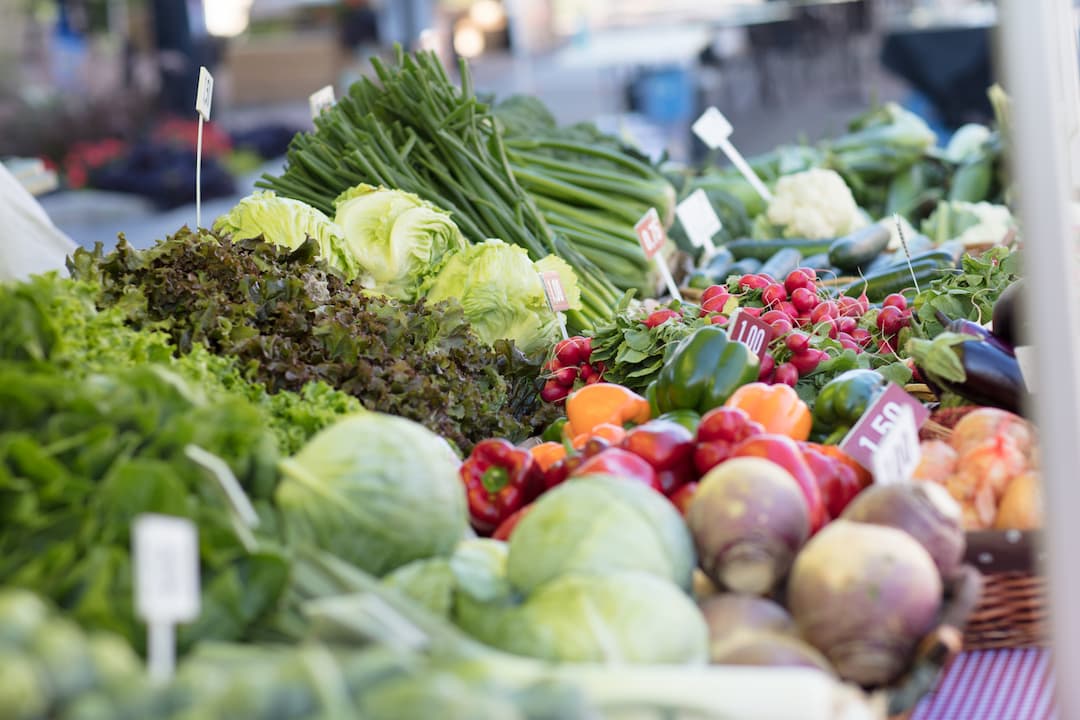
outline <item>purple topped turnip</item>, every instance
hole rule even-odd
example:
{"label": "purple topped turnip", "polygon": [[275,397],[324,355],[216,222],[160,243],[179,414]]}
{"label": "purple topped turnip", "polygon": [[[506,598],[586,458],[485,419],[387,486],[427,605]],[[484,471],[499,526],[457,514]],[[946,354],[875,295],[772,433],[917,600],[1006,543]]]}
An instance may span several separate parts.
{"label": "purple topped turnip", "polygon": [[770,600],[754,595],[731,593],[725,593],[710,597],[700,602],[699,606],[709,627],[710,640],[714,645],[729,640],[733,635],[746,632],[764,632],[787,635],[796,635],[795,623],[789,613],[780,605]]}
{"label": "purple topped turnip", "polygon": [[875,485],[860,493],[840,516],[845,520],[893,527],[906,532],[921,544],[933,558],[943,580],[947,582],[954,577],[962,562],[965,549],[965,537],[960,506],[942,486],[927,482],[917,482],[907,484]]}
{"label": "purple topped turnip", "polygon": [[835,677],[836,672],[822,654],[803,641],[791,636],[765,632],[748,632],[738,634],[723,643],[713,643],[710,649],[710,660],[712,664],[723,665],[778,667],[805,667],[817,669]]}
{"label": "purple topped turnip", "polygon": [[935,563],[924,547],[907,533],[890,527],[837,520],[818,533],[795,559],[787,589],[788,607],[803,637],[826,656],[843,679],[868,687],[886,685],[895,680],[908,666],[917,643],[933,627],[941,607],[943,586]]}

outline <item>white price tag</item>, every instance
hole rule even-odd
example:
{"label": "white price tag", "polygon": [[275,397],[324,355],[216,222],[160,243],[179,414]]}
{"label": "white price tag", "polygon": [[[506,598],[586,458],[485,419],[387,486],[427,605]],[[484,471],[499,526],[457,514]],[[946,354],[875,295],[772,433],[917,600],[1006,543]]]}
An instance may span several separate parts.
{"label": "white price tag", "polygon": [[719,147],[721,143],[729,138],[733,132],[733,127],[724,115],[715,107],[709,107],[692,126],[692,130],[711,150]]}
{"label": "white price tag", "polygon": [[675,299],[681,302],[682,298],[665,258],[661,251],[667,239],[665,231],[655,207],[653,207],[636,223],[634,228],[646,258],[654,260],[671,295]]}
{"label": "white price tag", "polygon": [[692,244],[697,247],[715,248],[711,238],[722,229],[722,224],[703,189],[698,189],[676,206],[676,214]]}
{"label": "white price tag", "polygon": [[205,66],[201,66],[199,75],[198,86],[195,108],[204,121],[209,121],[210,117],[213,93],[213,77]]}
{"label": "white price tag", "polygon": [[335,102],[335,93],[332,85],[328,85],[309,95],[309,103],[312,119],[316,118],[324,111],[332,106]]}
{"label": "white price tag", "polygon": [[162,515],[146,514],[136,518],[133,527],[133,552],[135,576],[136,611],[149,624],[190,622],[198,616],[200,607],[200,589],[197,532],[193,523],[186,519]]}
{"label": "white price tag", "polygon": [[561,281],[561,277],[557,271],[545,271],[540,274],[548,302],[552,312],[556,314],[560,326],[561,334],[564,339],[568,338],[564,316],[560,313],[570,310],[570,304]]}
{"label": "white price tag", "polygon": [[882,436],[872,459],[874,482],[878,484],[896,484],[909,481],[919,463],[921,454],[915,418],[911,408],[905,405],[900,407],[891,425]]}
{"label": "white price tag", "polygon": [[1014,347],[1014,353],[1025,385],[1029,393],[1035,394],[1036,390],[1035,365],[1035,351],[1034,346],[1018,346]]}

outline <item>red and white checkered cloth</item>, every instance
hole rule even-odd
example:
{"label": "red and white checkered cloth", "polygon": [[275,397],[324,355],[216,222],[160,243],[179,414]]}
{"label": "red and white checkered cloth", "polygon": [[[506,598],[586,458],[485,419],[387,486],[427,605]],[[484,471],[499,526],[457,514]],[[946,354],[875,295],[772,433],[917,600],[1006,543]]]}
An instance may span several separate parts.
{"label": "red and white checkered cloth", "polygon": [[945,673],[935,690],[920,702],[910,720],[1055,720],[1057,716],[1052,671],[1049,665],[1049,652],[1044,649],[1024,649],[971,652],[959,655]]}

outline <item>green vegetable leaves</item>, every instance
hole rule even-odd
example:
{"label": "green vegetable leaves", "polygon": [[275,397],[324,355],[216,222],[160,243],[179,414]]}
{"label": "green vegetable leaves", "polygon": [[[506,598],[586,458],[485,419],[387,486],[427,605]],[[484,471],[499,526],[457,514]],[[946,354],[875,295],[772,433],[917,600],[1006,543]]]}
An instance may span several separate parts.
{"label": "green vegetable leaves", "polygon": [[962,260],[962,273],[954,275],[946,275],[915,297],[913,305],[915,319],[922,335],[931,339],[943,332],[944,328],[935,316],[938,311],[953,319],[966,319],[981,323],[987,323],[992,316],[993,306],[1000,294],[1011,284],[1019,278],[1019,253],[1004,247],[995,247],[977,257],[965,254]]}

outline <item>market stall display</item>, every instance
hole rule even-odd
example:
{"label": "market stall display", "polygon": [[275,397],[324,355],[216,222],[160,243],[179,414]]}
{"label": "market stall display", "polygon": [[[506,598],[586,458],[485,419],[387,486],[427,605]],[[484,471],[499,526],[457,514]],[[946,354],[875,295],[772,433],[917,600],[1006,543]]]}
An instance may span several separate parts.
{"label": "market stall display", "polygon": [[[1042,523],[1036,428],[1021,416],[1029,391],[1015,351],[1019,231],[1010,211],[997,130],[969,128],[942,149],[922,122],[893,105],[876,108],[854,121],[850,133],[815,146],[789,146],[750,162],[773,191],[770,202],[731,170],[661,168],[591,126],[557,127],[543,107],[527,98],[492,105],[474,95],[466,71],[459,89],[430,54],[401,54],[294,139],[286,170],[207,229],[182,228],[150,249],[77,250],[68,262],[71,278],[48,275],[0,287],[0,649],[16,659],[11,718],[400,716],[571,718],[629,703],[730,714],[747,705],[714,689],[752,666],[782,686],[810,672],[831,699],[873,718],[909,711],[961,645],[960,636],[984,583],[965,555],[977,531],[1035,531]],[[132,668],[147,644],[132,593],[131,524],[146,512],[189,518],[198,528],[202,612],[179,630],[179,673],[157,687]],[[734,220],[714,253],[698,253],[677,237],[663,251],[682,265],[685,298],[663,297],[632,225],[650,208],[670,228],[675,200],[700,188]],[[708,698],[665,692],[675,670],[711,688]],[[641,683],[619,690],[617,678],[633,665]],[[106,668],[98,644],[117,655]]]}

